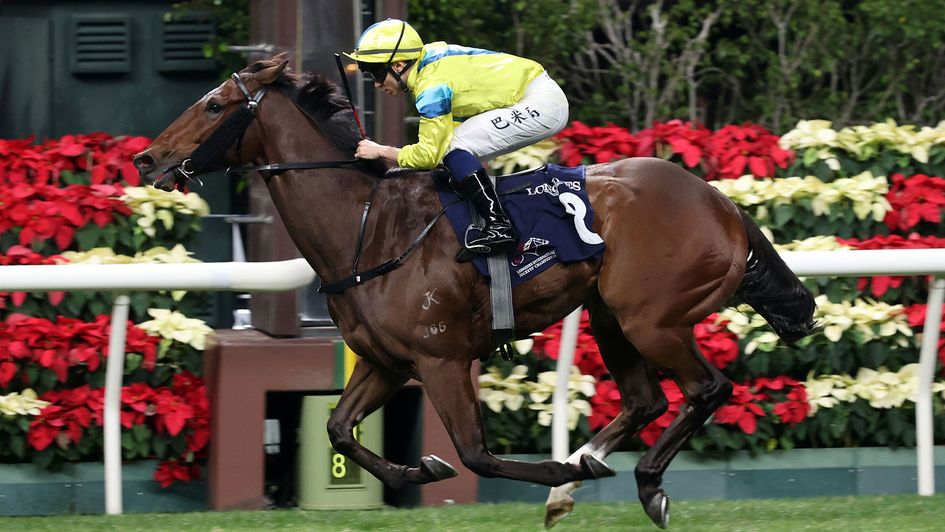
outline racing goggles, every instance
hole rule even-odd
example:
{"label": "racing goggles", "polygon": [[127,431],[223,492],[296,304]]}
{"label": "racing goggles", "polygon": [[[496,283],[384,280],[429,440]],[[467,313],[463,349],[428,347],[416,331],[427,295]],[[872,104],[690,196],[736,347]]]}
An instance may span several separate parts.
{"label": "racing goggles", "polygon": [[358,65],[359,70],[366,76],[368,76],[377,82],[383,84],[386,79],[388,72],[388,64],[384,63],[374,63],[360,62],[359,60]]}

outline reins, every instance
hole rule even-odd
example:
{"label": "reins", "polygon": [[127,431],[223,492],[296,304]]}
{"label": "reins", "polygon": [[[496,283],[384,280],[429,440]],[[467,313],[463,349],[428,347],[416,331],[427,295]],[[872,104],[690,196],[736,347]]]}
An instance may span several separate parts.
{"label": "reins", "polygon": [[[247,100],[247,105],[238,110],[193,151],[191,156],[176,166],[169,169],[189,180],[194,179],[200,173],[219,159],[230,145],[237,143],[238,152],[243,136],[257,114],[260,103],[268,88],[263,86],[254,97],[235,72],[231,77]],[[358,272],[358,264],[361,257],[368,216],[379,185],[387,177],[381,176],[375,182],[364,205],[359,226],[359,231],[350,275],[340,280],[326,285],[319,279],[318,292],[333,295],[399,268],[427,236],[435,224],[445,213],[447,209],[460,201],[456,201],[442,208],[415,238],[403,253],[363,272]],[[287,163],[277,163],[255,166],[244,166],[226,169],[226,175],[257,171],[268,184],[271,177],[286,171],[340,168],[363,163],[358,159]],[[309,113],[290,98],[299,110],[314,123],[318,123]],[[183,188],[183,181],[178,179],[178,187]]]}

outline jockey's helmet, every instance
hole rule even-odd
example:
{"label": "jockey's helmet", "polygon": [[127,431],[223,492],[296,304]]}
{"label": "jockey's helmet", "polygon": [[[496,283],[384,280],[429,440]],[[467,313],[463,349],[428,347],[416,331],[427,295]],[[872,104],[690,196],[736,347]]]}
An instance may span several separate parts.
{"label": "jockey's helmet", "polygon": [[423,45],[422,40],[414,28],[403,20],[395,19],[387,19],[372,25],[364,31],[356,43],[354,51],[350,53],[345,53],[346,56],[360,63],[389,63],[397,61],[410,61],[419,59]]}

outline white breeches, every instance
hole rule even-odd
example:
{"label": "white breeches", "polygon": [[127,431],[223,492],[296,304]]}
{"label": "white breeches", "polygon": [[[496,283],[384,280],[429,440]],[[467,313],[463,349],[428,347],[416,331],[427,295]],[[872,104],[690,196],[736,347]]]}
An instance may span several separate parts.
{"label": "white breeches", "polygon": [[491,110],[469,118],[455,128],[449,150],[464,149],[483,161],[487,161],[496,157],[535,143],[559,132],[568,124],[569,108],[566,96],[558,85],[546,72],[528,84],[521,100],[509,107]]}

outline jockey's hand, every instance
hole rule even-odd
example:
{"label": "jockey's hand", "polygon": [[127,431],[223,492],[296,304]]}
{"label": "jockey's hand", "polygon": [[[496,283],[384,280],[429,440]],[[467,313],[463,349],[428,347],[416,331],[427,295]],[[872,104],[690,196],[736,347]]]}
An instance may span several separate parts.
{"label": "jockey's hand", "polygon": [[363,159],[377,159],[381,157],[383,149],[387,147],[367,139],[363,139],[358,144],[355,154],[356,158]]}

